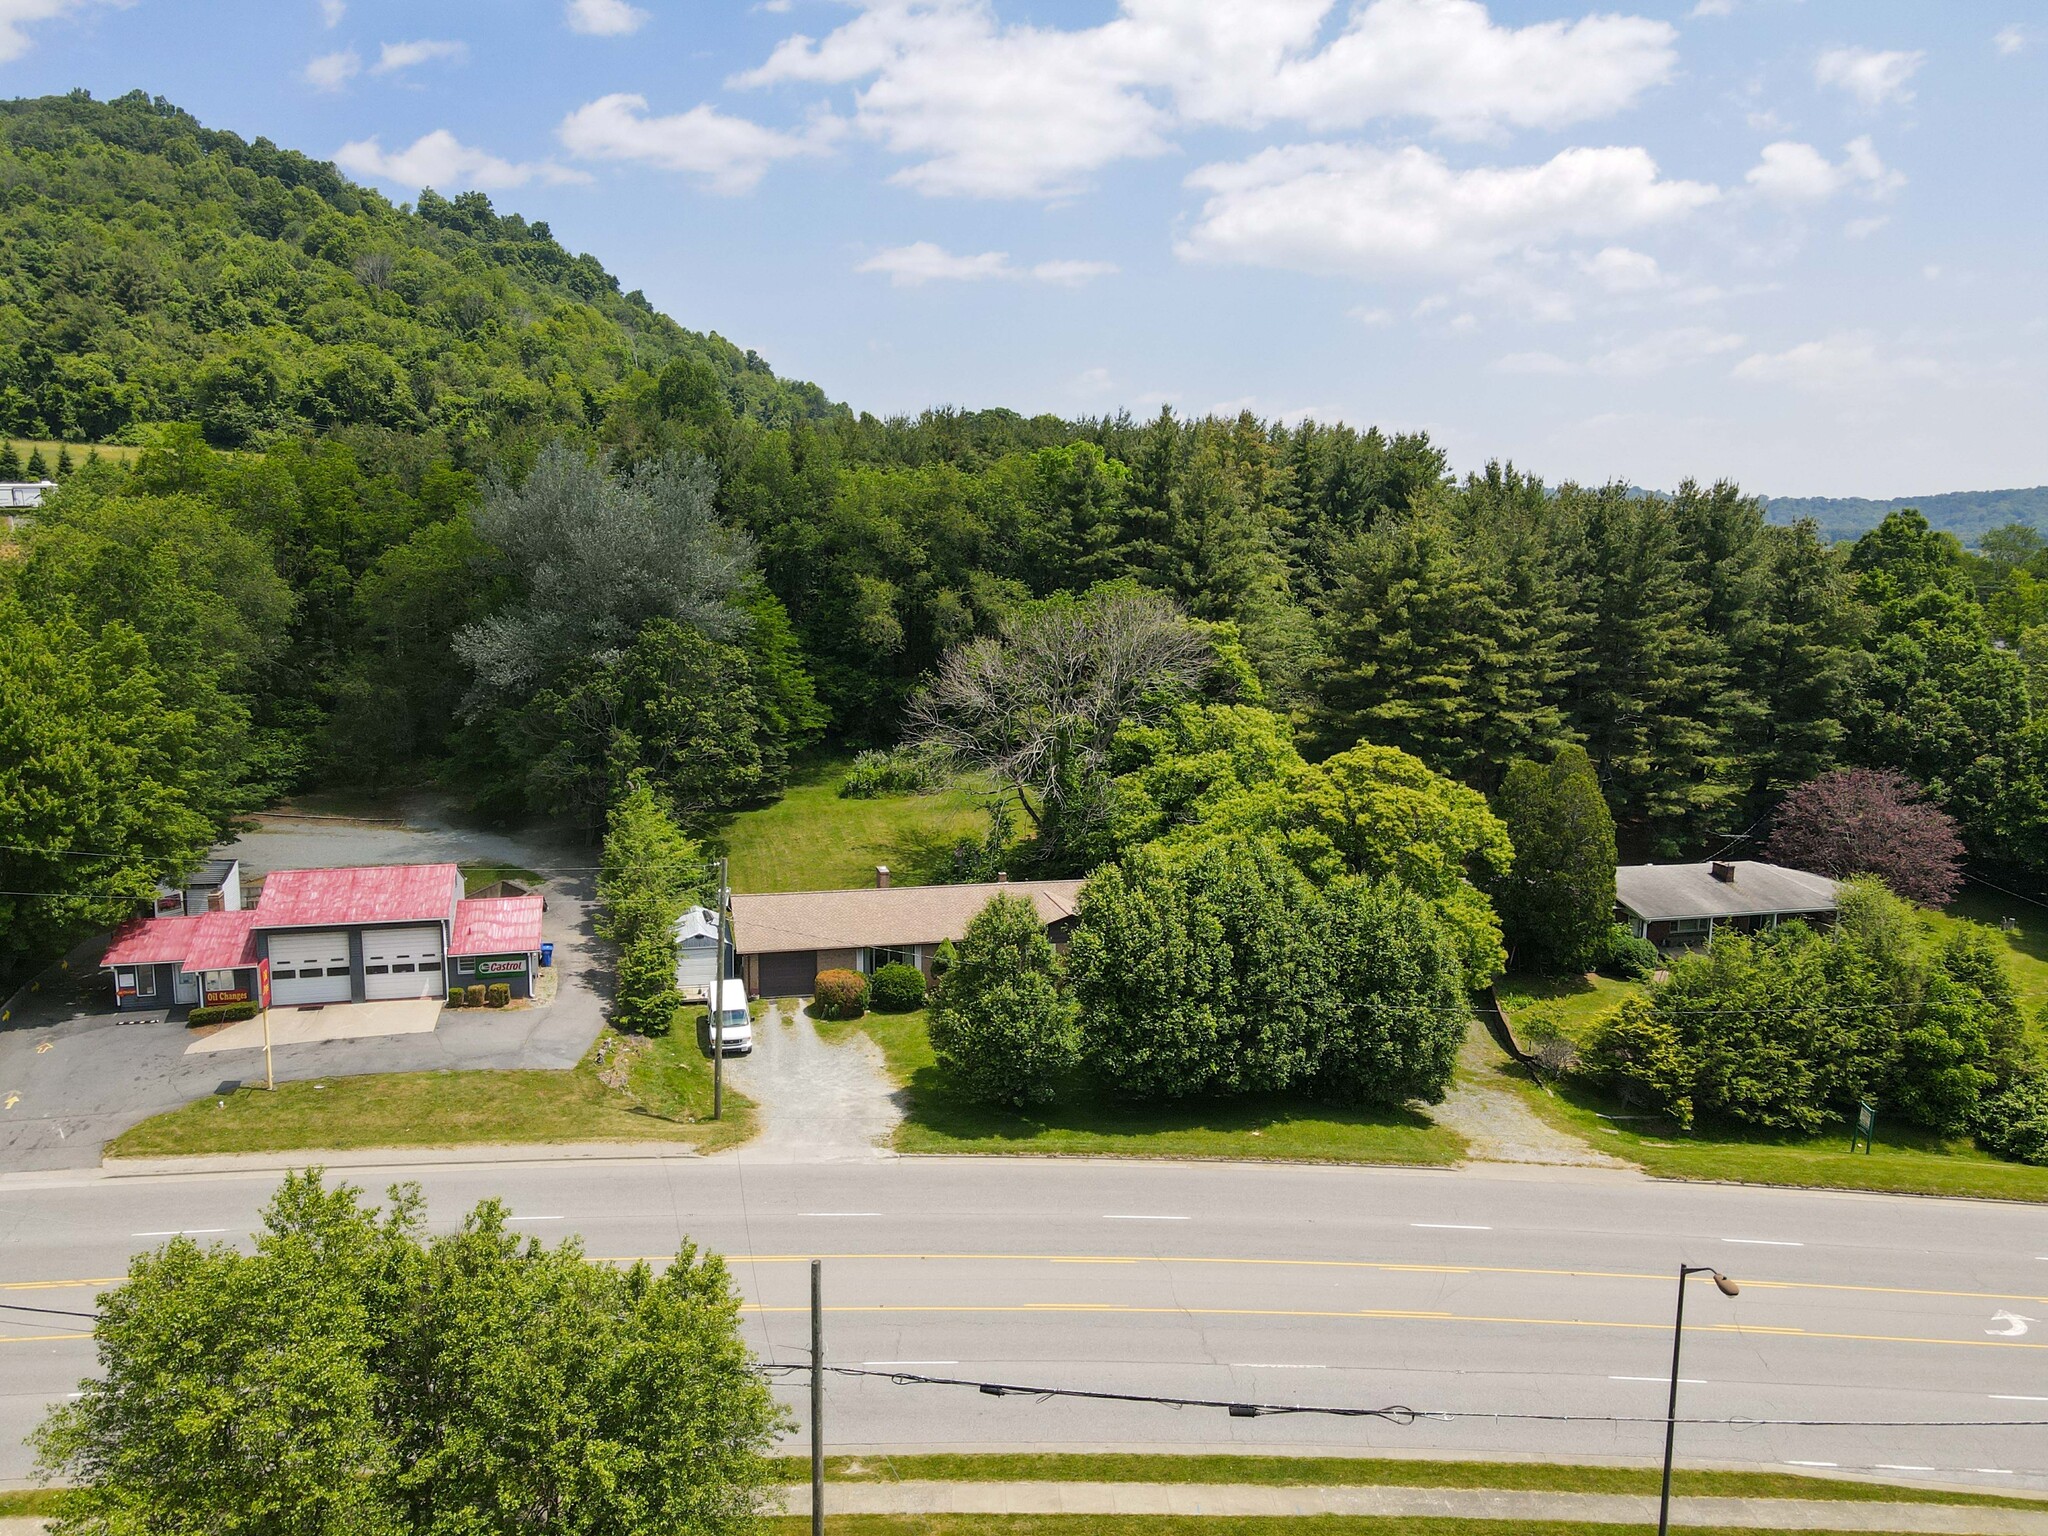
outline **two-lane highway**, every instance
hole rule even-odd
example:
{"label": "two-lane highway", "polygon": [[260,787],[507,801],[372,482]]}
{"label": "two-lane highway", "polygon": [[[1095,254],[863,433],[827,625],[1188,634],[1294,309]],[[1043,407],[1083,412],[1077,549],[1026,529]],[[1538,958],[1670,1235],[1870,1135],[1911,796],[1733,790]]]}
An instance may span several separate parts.
{"label": "two-lane highway", "polygon": [[[1413,1424],[1313,1416],[1233,1418],[1218,1410],[981,1395],[971,1389],[834,1378],[828,1397],[836,1449],[1246,1447],[1621,1459],[1653,1457],[1660,1446],[1675,1271],[1680,1262],[1719,1266],[1743,1283],[1736,1299],[1701,1284],[1689,1299],[1683,1406],[1684,1450],[1692,1462],[1862,1470],[1986,1487],[2048,1488],[2048,1211],[2025,1206],[1656,1183],[1581,1174],[1454,1173],[1309,1167],[916,1159],[805,1166],[726,1157],[447,1166],[350,1175],[373,1190],[404,1176],[423,1185],[437,1229],[491,1194],[507,1200],[519,1229],[551,1241],[577,1233],[595,1256],[664,1260],[685,1235],[728,1256],[756,1347],[767,1361],[802,1362],[808,1343],[807,1260],[824,1257],[828,1355],[835,1364],[886,1372],[1213,1399],[1417,1409]],[[276,1174],[193,1177],[9,1176],[0,1189],[0,1480],[26,1475],[22,1435],[91,1368],[91,1297],[170,1232],[244,1242]],[[1923,1421],[2038,1421],[2006,1427],[1927,1428]]]}

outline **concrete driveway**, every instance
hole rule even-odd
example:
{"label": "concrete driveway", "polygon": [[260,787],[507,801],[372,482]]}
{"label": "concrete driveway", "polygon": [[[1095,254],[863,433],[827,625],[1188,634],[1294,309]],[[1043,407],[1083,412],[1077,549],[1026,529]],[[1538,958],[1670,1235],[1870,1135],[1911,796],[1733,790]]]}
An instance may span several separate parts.
{"label": "concrete driveway", "polygon": [[191,1040],[184,1049],[187,1056],[245,1050],[262,1050],[267,1039],[272,1047],[422,1034],[433,1031],[444,1007],[440,999],[376,1000],[346,1005],[275,1008]]}
{"label": "concrete driveway", "polygon": [[[430,1030],[370,1037],[273,1039],[273,1061],[278,1080],[452,1068],[568,1068],[581,1058],[602,1027],[605,990],[587,909],[595,883],[591,850],[544,831],[505,833],[464,826],[440,800],[421,796],[404,804],[402,824],[275,816],[227,847],[249,877],[284,868],[448,861],[518,866],[546,876],[544,936],[554,942],[558,984],[553,1003],[526,1009],[447,1010]],[[229,1083],[263,1077],[260,1026],[248,1047],[194,1051],[181,1012],[121,1016],[112,1011],[104,982],[94,969],[103,939],[74,951],[69,971],[22,997],[0,1029],[0,1172],[95,1166],[107,1141],[137,1121],[218,1091]],[[324,1010],[329,1022],[373,1011],[370,1004]]]}

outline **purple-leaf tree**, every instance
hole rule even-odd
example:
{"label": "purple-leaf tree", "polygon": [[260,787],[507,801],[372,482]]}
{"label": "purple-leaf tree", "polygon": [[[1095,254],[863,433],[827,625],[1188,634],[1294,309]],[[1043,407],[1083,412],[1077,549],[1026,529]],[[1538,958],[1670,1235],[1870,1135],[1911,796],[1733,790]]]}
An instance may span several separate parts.
{"label": "purple-leaf tree", "polygon": [[1901,897],[1932,906],[1947,905],[1961,887],[1964,850],[1954,819],[1927,800],[1920,786],[1899,772],[1887,769],[1853,768],[1826,773],[1791,791],[1779,806],[1765,853],[1775,862],[1839,879],[1858,874],[1874,874]]}

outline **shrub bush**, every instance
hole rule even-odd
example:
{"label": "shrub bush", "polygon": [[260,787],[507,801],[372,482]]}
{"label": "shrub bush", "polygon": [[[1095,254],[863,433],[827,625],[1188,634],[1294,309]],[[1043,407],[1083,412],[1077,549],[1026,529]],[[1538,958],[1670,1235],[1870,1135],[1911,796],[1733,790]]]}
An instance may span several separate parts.
{"label": "shrub bush", "polygon": [[998,894],[970,921],[947,983],[932,1008],[930,1040],[941,1067],[965,1094],[980,1101],[1020,1105],[1049,1100],[1060,1075],[1071,1069],[1078,1055],[1077,1004],[1060,992],[1058,958],[1029,899]]}
{"label": "shrub bush", "polygon": [[487,989],[484,984],[478,983],[468,985],[463,988],[463,1005],[467,1007],[481,1007],[485,1005],[487,993]]}
{"label": "shrub bush", "polygon": [[447,998],[447,1005],[451,1007],[462,1007],[465,1003],[465,989],[459,985],[448,987]]}
{"label": "shrub bush", "polygon": [[856,1019],[864,1010],[869,996],[869,979],[856,971],[841,969],[830,969],[817,973],[814,984],[813,999],[810,1010],[814,1017],[830,1020]]}
{"label": "shrub bush", "polygon": [[1980,1109],[1977,1136],[1980,1146],[1998,1156],[2038,1166],[2048,1166],[2048,1072],[2037,1070],[2019,1076],[2002,1092],[1987,1099]]}
{"label": "shrub bush", "polygon": [[943,786],[950,773],[944,755],[925,748],[900,748],[892,751],[867,750],[857,755],[839,791],[842,798],[871,798],[893,794],[929,793]]}
{"label": "shrub bush", "polygon": [[614,994],[613,1023],[619,1030],[651,1036],[666,1035],[682,1002],[675,986],[675,951],[672,937],[665,931],[651,929],[625,944],[618,957]]}
{"label": "shrub bush", "polygon": [[249,1001],[218,1005],[196,1007],[189,1013],[187,1021],[188,1027],[199,1027],[217,1024],[237,1022],[255,1017],[260,1010],[257,1003]]}
{"label": "shrub bush", "polygon": [[925,1006],[927,999],[927,985],[923,974],[915,965],[893,962],[880,968],[873,975],[870,992],[872,1005],[875,1011],[893,1013],[911,1011]]}
{"label": "shrub bush", "polygon": [[1630,933],[1626,927],[1618,923],[1613,925],[1602,954],[1598,958],[1596,969],[1602,974],[1625,980],[1648,980],[1661,964],[1661,956],[1653,944]]}
{"label": "shrub bush", "polygon": [[487,1005],[494,1008],[507,1006],[511,1000],[511,991],[508,983],[500,982],[488,984],[487,995]]}

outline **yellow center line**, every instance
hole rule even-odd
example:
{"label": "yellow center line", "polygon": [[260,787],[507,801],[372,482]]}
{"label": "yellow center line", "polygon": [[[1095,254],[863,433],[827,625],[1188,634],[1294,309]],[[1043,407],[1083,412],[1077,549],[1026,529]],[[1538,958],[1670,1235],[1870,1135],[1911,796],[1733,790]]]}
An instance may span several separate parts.
{"label": "yellow center line", "polygon": [[[1546,1327],[1669,1332],[1669,1322],[1460,1314],[1436,1311],[1381,1309],[1348,1310],[1154,1307],[1099,1303],[958,1304],[880,1303],[827,1305],[826,1313],[861,1314],[1010,1314],[1080,1313],[1138,1316],[1272,1318],[1449,1322],[1526,1327]],[[2048,1342],[2027,1342],[1998,1338],[1954,1339],[1919,1336],[1886,1335],[1721,1323],[1695,1325],[1696,1331],[1823,1340],[2048,1351]],[[744,1304],[742,1309],[759,1314],[809,1315],[809,1306]]]}
{"label": "yellow center line", "polygon": [[123,1283],[123,1279],[111,1278],[64,1280],[47,1280],[0,1282],[0,1291],[59,1289],[114,1286]]}
{"label": "yellow center line", "polygon": [[38,1335],[0,1335],[0,1344],[12,1344],[33,1342],[68,1341],[89,1339],[93,1336],[89,1333],[54,1333]]}
{"label": "yellow center line", "polygon": [[[866,1253],[726,1255],[727,1265],[809,1263],[813,1258],[838,1262],[897,1262],[1098,1263],[1340,1269],[1392,1273],[1421,1273],[1610,1280],[1671,1285],[1671,1272],[1660,1273],[1474,1265],[1433,1265],[1379,1261],[1178,1255],[1102,1256],[996,1253]],[[2020,1302],[2048,1306],[2048,1294],[2002,1293],[1807,1281],[1757,1279],[1740,1275],[1744,1289],[1832,1292]],[[667,1264],[673,1256],[614,1257],[605,1262]]]}

